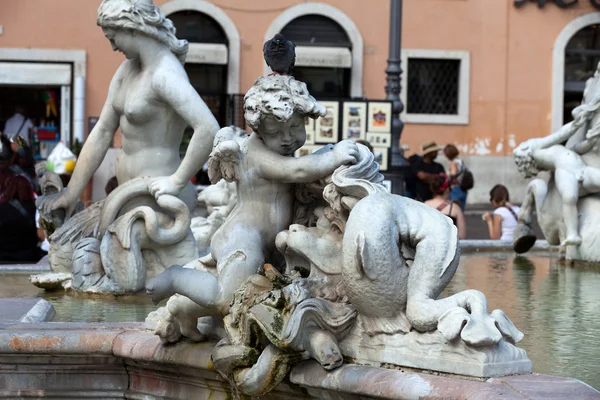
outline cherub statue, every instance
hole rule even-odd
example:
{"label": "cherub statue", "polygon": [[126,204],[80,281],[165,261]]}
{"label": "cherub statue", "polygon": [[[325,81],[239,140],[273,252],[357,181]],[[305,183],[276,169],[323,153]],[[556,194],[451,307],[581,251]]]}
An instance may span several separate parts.
{"label": "cherub statue", "polygon": [[[562,127],[556,132],[546,137],[530,139],[520,144],[513,153],[518,169],[526,179],[536,176],[540,171],[552,171],[555,185],[562,201],[562,217],[565,227],[566,238],[562,241],[561,246],[578,246],[583,242],[579,233],[577,204],[580,197],[595,193],[600,192],[600,168],[589,166],[583,156],[594,148],[600,138],[600,62],[594,76],[587,82],[582,104],[573,110],[574,120]],[[523,207],[520,218],[520,223],[531,210],[527,207]]]}
{"label": "cherub statue", "polygon": [[303,119],[307,116],[314,118],[325,115],[325,108],[309,95],[305,84],[289,76],[275,75],[259,78],[245,96],[244,102],[245,118],[253,133],[240,141],[232,128],[221,129],[216,136],[213,150],[209,159],[209,174],[211,181],[216,182],[222,178],[237,182],[238,202],[228,218],[215,234],[211,242],[211,255],[215,263],[218,277],[208,272],[174,265],[147,284],[147,292],[156,302],[178,293],[187,297],[207,310],[205,315],[212,315],[216,309],[224,315],[228,313],[233,294],[251,276],[258,273],[266,262],[277,265],[282,264],[275,248],[275,236],[293,222],[295,184],[301,182],[312,182],[329,175],[339,166],[357,162],[358,148],[352,141],[343,141],[320,153],[298,158],[292,155],[305,143],[306,135]]}
{"label": "cherub statue", "polygon": [[[381,184],[382,178],[372,153],[360,144],[358,164],[338,168],[331,177],[313,184],[308,190],[321,189],[321,198],[309,212],[317,218],[314,226],[292,225],[277,236],[277,248],[286,258],[286,272],[283,277],[267,266],[264,275],[254,275],[237,291],[224,324],[228,334],[215,348],[212,355],[213,364],[242,392],[249,395],[260,396],[278,384],[292,365],[302,359],[313,358],[328,370],[339,367],[348,348],[379,348],[379,342],[389,344],[387,351],[427,352],[463,350],[466,354],[472,354],[469,348],[511,348],[507,343],[498,344],[503,339],[511,343],[518,342],[523,336],[501,310],[488,314],[486,297],[477,290],[466,290],[445,298],[439,296],[456,271],[459,255],[457,230],[448,218],[428,207],[403,197],[387,193]],[[257,339],[262,334],[268,341]],[[382,362],[378,358],[368,360]]]}

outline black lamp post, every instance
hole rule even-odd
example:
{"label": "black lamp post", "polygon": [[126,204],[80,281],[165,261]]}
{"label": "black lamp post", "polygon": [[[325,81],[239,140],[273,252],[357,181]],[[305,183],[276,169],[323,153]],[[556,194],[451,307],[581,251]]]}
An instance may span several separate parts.
{"label": "black lamp post", "polygon": [[388,65],[385,71],[387,75],[385,88],[386,94],[386,99],[392,101],[392,136],[388,170],[385,175],[392,183],[392,192],[395,194],[402,194],[404,186],[404,174],[408,167],[408,163],[400,147],[400,139],[403,128],[403,123],[400,119],[400,114],[404,108],[400,98],[401,85],[400,78],[402,72],[401,65],[401,43],[402,21],[402,0],[390,0],[390,11],[389,50]]}

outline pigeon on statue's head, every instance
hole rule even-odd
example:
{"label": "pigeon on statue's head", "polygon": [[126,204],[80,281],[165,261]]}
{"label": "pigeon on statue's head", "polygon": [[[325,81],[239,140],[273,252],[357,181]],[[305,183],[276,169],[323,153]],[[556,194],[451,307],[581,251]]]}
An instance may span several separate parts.
{"label": "pigeon on statue's head", "polygon": [[291,75],[295,62],[295,47],[294,43],[288,40],[281,34],[276,34],[272,39],[265,42],[263,48],[264,58],[267,64],[275,74]]}

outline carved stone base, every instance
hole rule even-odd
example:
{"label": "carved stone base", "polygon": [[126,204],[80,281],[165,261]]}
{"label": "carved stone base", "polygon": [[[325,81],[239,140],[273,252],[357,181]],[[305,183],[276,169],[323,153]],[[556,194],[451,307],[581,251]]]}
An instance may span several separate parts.
{"label": "carved stone base", "polygon": [[338,344],[344,356],[353,358],[356,363],[379,366],[383,364],[390,364],[407,367],[484,378],[527,373],[532,373],[532,364],[523,349],[518,348],[503,340],[492,347],[475,348],[466,345],[460,338],[452,342],[447,342],[440,332],[419,333],[414,330],[407,334],[369,336],[363,333],[357,323],[352,331]]}
{"label": "carved stone base", "polygon": [[41,273],[43,274],[31,275],[29,279],[32,284],[38,287],[49,291],[58,290],[65,290],[71,287],[72,274],[68,273]]}

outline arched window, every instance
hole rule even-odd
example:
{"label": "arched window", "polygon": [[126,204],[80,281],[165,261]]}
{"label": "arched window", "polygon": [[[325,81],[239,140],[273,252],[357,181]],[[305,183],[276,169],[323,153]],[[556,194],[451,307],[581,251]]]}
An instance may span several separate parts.
{"label": "arched window", "polygon": [[[168,16],[173,22],[176,28],[178,38],[189,40],[189,49],[185,67],[192,85],[202,97],[209,95],[215,96],[227,94],[227,50],[228,40],[222,27],[211,17],[201,12],[185,10],[177,12]],[[213,109],[215,116],[219,117],[218,113]]]}
{"label": "arched window", "polygon": [[600,60],[600,25],[594,24],[583,28],[576,33],[569,41],[566,46],[565,51],[564,84],[564,109],[563,120],[565,124],[573,119],[571,113],[573,109],[581,103],[586,80],[591,77],[594,73]]}
{"label": "arched window", "polygon": [[[176,27],[176,34],[179,39],[186,39],[189,43],[189,48],[184,67],[191,83],[213,114],[221,126],[227,125],[227,105],[228,39],[222,27],[211,17],[201,12],[190,10],[182,10],[169,15],[168,16]],[[185,154],[194,131],[189,126],[185,131],[180,150],[181,155]],[[210,184],[205,173],[200,172],[196,177],[198,184]]]}
{"label": "arched window", "polygon": [[227,45],[228,40],[222,27],[212,17],[200,12],[188,10],[174,13],[168,16],[174,24],[177,30],[177,34],[178,38],[187,40],[191,43],[219,43]]}
{"label": "arched window", "polygon": [[[304,15],[292,21],[282,29],[281,33],[289,40],[293,41],[297,47],[297,55],[296,66],[294,70],[294,77],[306,83],[311,94],[319,99],[330,98],[350,97],[351,52],[352,48],[350,40],[343,28],[335,21],[327,17],[319,15]],[[316,50],[315,47],[322,47]]]}

